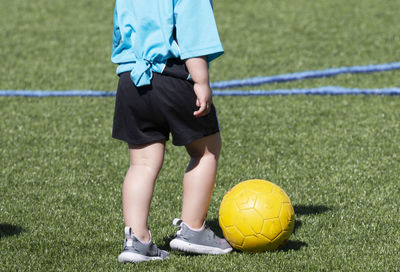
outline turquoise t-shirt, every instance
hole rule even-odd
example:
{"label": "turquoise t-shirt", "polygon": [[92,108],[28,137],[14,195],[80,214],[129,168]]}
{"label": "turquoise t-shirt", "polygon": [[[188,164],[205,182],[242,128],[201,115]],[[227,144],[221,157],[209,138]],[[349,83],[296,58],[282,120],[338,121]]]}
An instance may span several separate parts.
{"label": "turquoise t-shirt", "polygon": [[[124,72],[131,71],[131,78],[136,86],[149,85],[153,72],[162,72],[168,59],[173,58],[187,59],[192,57],[207,56],[209,62],[223,54],[223,48],[218,34],[211,0],[116,0],[114,13],[113,44],[111,61],[118,64],[117,74]],[[176,41],[173,36],[174,28],[176,32]]]}

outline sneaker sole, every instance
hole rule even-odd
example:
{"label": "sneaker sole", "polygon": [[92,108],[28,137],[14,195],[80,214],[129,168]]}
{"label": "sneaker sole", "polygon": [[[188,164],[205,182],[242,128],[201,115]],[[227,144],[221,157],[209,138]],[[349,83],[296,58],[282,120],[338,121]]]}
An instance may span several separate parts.
{"label": "sneaker sole", "polygon": [[164,258],[158,257],[160,256],[152,257],[143,255],[131,252],[122,252],[118,257],[118,262],[123,263],[137,263],[146,261],[150,261],[167,259],[169,257]]}
{"label": "sneaker sole", "polygon": [[179,239],[173,239],[170,243],[170,245],[171,249],[178,250],[191,253],[202,254],[210,254],[215,255],[222,254],[226,254],[232,251],[232,248],[223,249],[214,247],[195,244],[190,243]]}

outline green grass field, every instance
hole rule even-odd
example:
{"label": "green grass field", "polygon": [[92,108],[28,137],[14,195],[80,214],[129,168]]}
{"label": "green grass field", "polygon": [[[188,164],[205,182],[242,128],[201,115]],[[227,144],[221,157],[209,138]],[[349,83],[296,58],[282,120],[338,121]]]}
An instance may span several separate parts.
{"label": "green grass field", "polygon": [[[172,252],[169,261],[122,265],[116,261],[122,247],[123,227],[121,204],[121,184],[129,163],[126,145],[111,138],[114,98],[34,98],[0,97],[0,271],[400,271],[400,201],[400,98],[393,96],[275,96],[271,97],[214,97],[222,129],[223,146],[217,182],[206,222],[218,232],[218,208],[224,194],[239,181],[255,178],[267,179],[282,187],[291,198],[296,214],[295,230],[284,248],[275,252],[248,254],[237,252],[223,256],[195,256]],[[214,0],[215,14],[226,54],[211,65],[211,80],[215,81],[345,66],[374,64],[399,61],[400,43],[398,16],[400,1],[356,0],[319,1],[293,0],[260,0],[242,1]],[[113,1],[44,1],[1,0],[0,17],[0,89],[29,89],[54,90],[84,89],[115,91],[117,82],[114,65],[110,62]],[[164,167],[157,183],[150,218],[150,226],[154,240],[161,248],[169,250],[168,242],[175,230],[170,222],[180,214],[181,194],[181,180],[188,158],[183,148],[177,148],[168,142]],[[265,89],[318,87],[328,85],[367,88],[400,87],[400,70],[382,73],[349,75],[256,87]]]}

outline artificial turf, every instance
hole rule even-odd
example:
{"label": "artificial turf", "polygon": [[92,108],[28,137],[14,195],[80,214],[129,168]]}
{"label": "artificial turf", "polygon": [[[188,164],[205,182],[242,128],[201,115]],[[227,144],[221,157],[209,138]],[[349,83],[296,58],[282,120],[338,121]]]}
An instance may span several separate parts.
{"label": "artificial turf", "polygon": [[[398,249],[400,243],[399,216],[400,138],[400,98],[393,96],[277,96],[273,97],[214,97],[222,130],[223,146],[216,185],[206,222],[218,232],[218,206],[225,192],[240,181],[255,178],[267,179],[281,186],[292,199],[296,215],[295,231],[284,248],[275,252],[248,254],[237,252],[223,256],[196,256],[172,252],[168,261],[121,266],[116,260],[122,246],[123,226],[121,207],[121,184],[129,163],[126,145],[111,138],[111,132],[114,98],[32,98],[0,97],[0,271],[308,271],[398,271],[400,266]],[[400,48],[397,17],[400,2],[371,0],[357,1],[269,1],[255,0],[243,2],[214,0],[215,13],[226,54],[211,65],[211,79],[215,81],[335,67],[395,62]],[[0,89],[73,89],[116,90],[115,67],[110,61],[113,1],[107,1],[7,1],[1,0],[4,7],[0,9],[0,36],[1,44]],[[168,141],[164,166],[157,183],[149,221],[154,240],[161,248],[169,250],[168,242],[175,229],[171,224],[173,217],[178,217],[181,200],[181,181],[188,158],[183,148],[176,148]],[[343,75],[336,77],[260,86],[265,89],[288,88],[304,88],[330,85],[362,88],[399,87],[399,71],[363,75]]]}

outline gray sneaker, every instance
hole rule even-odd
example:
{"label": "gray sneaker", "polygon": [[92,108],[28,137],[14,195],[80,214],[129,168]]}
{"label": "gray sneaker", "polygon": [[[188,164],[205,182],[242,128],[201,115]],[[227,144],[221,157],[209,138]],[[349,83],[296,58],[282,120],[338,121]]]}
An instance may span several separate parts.
{"label": "gray sneaker", "polygon": [[204,226],[199,230],[193,230],[180,219],[174,219],[173,224],[179,228],[173,240],[171,240],[170,245],[171,249],[183,251],[191,253],[202,254],[225,254],[231,252],[232,248],[225,239],[220,238],[216,236],[212,230]]}
{"label": "gray sneaker", "polygon": [[128,263],[126,262],[135,263],[153,260],[160,260],[164,259],[169,258],[169,253],[163,250],[158,249],[156,245],[152,241],[150,236],[150,243],[142,243],[132,232],[130,227],[125,227],[125,239],[122,253],[118,257],[118,261],[121,263]]}

